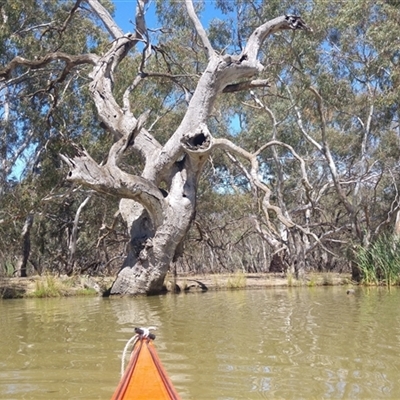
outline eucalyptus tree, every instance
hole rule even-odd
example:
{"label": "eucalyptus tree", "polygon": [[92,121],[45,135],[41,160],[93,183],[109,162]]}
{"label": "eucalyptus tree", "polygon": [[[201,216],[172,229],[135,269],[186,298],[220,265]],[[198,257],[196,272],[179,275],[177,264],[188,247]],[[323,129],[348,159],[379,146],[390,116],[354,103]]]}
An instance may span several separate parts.
{"label": "eucalyptus tree", "polygon": [[[281,255],[287,267],[310,267],[317,265],[328,266],[338,262],[346,262],[346,252],[358,244],[366,245],[384,230],[393,230],[399,210],[398,184],[399,174],[398,166],[399,120],[398,110],[399,38],[397,26],[399,19],[399,8],[390,1],[363,1],[332,3],[317,0],[312,2],[303,2],[299,7],[304,18],[312,21],[313,35],[278,36],[271,44],[266,55],[271,66],[268,71],[274,78],[268,91],[256,90],[244,102],[249,135],[245,136],[245,143],[247,147],[257,140],[277,140],[286,144],[263,153],[266,176],[277,204],[287,218],[298,226],[290,228],[277,222],[270,226],[261,218],[258,229],[276,253]],[[297,156],[305,162],[309,186],[299,185],[304,174],[294,162]],[[256,12],[263,15],[283,5],[271,1]]]}
{"label": "eucalyptus tree", "polygon": [[[263,207],[266,213],[272,212],[284,223],[288,223],[280,208],[270,203],[270,190],[259,178],[258,152],[246,151],[227,139],[214,137],[210,120],[215,105],[221,95],[264,86],[267,81],[255,79],[264,68],[258,57],[261,46],[270,35],[282,31],[308,30],[307,26],[298,15],[283,15],[270,20],[262,21],[247,34],[246,44],[237,54],[217,52],[197,15],[191,0],[185,2],[186,10],[179,9],[172,2],[169,6],[176,9],[174,17],[171,13],[167,16],[175,21],[181,18],[181,30],[166,33],[164,38],[160,31],[158,42],[152,42],[153,38],[145,23],[146,0],[137,2],[134,32],[125,34],[117,25],[104,5],[96,0],[78,1],[70,4],[64,25],[54,30],[54,45],[41,50],[36,57],[16,54],[1,70],[0,77],[6,83],[13,79],[46,70],[48,82],[45,93],[49,95],[71,76],[83,76],[89,83],[89,90],[101,124],[115,139],[104,164],[95,161],[84,148],[76,146],[75,156],[63,155],[63,159],[69,167],[68,179],[98,192],[121,198],[120,211],[131,232],[130,247],[127,257],[110,293],[156,293],[160,291],[169,265],[180,254],[182,243],[194,217],[196,208],[196,194],[199,178],[210,155],[217,149],[225,150],[249,160],[251,183],[264,193]],[[90,18],[93,14],[100,20],[112,39],[111,44],[93,50],[88,48],[91,40],[87,37],[81,45],[85,52],[58,46],[56,38],[64,26],[66,31],[74,21],[77,35],[83,35],[82,17]],[[168,107],[174,107],[179,118],[175,120],[175,127],[163,125],[162,112],[157,114],[134,103],[141,92],[148,91],[148,97],[163,95],[163,88],[157,89],[158,80],[167,80],[181,90],[180,98],[176,89],[173,95],[164,92],[163,112],[168,115]],[[123,80],[118,72],[129,53],[136,68],[131,81],[117,91],[118,79]],[[122,158],[130,152],[140,155],[141,174],[122,168]],[[182,52],[178,47],[189,48],[183,60],[177,58]],[[156,138],[153,126],[159,130],[168,129]],[[168,3],[159,1],[158,6],[162,9]],[[54,28],[53,22],[47,22],[48,27]],[[45,106],[39,112],[48,112]]]}
{"label": "eucalyptus tree", "polygon": [[[31,252],[30,265],[36,266],[38,271],[42,270],[40,258],[48,257],[46,263],[52,264],[51,260],[61,253],[68,252],[68,244],[63,240],[57,241],[58,249],[54,249],[51,242],[59,235],[58,231],[69,231],[62,228],[67,222],[69,211],[73,212],[75,208],[67,193],[59,203],[58,211],[45,200],[50,195],[60,198],[58,191],[66,190],[62,182],[61,160],[58,153],[70,145],[71,140],[78,137],[87,145],[93,147],[94,139],[100,143],[103,131],[95,120],[87,115],[93,115],[94,108],[89,99],[83,64],[68,72],[62,62],[55,61],[50,65],[23,66],[22,60],[37,60],[60,49],[72,54],[91,51],[109,38],[93,24],[90,12],[83,7],[78,9],[79,3],[62,4],[57,1],[36,2],[15,0],[0,3],[0,62],[3,68],[0,86],[0,266],[7,266],[7,272],[22,266],[23,271],[29,251]],[[82,18],[75,18],[78,12]],[[76,188],[69,193],[80,191]]]}

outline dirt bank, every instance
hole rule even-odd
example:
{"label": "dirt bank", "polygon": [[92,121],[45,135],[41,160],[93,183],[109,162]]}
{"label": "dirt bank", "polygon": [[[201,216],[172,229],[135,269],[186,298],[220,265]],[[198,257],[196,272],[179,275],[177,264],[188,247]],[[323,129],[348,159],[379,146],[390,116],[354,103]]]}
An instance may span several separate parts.
{"label": "dirt bank", "polygon": [[[290,275],[285,276],[281,274],[247,274],[239,272],[227,274],[185,275],[180,275],[175,278],[171,275],[167,276],[165,283],[168,291],[186,292],[216,290],[228,290],[252,288],[303,286],[340,285],[351,285],[351,274],[319,273],[308,273],[303,280],[299,281]],[[102,295],[112,284],[114,277],[94,277],[80,276],[72,277],[62,276],[56,277],[49,275],[45,276],[34,276],[26,278],[14,278],[4,277],[0,278],[0,298],[7,299],[12,298],[39,297],[51,297],[85,295]]]}
{"label": "dirt bank", "polygon": [[191,291],[198,290],[202,291],[211,290],[227,290],[253,288],[280,287],[307,286],[338,285],[348,285],[352,284],[351,279],[351,274],[325,273],[313,273],[307,274],[303,280],[297,280],[291,275],[268,273],[253,274],[237,272],[229,274],[210,274],[193,276],[189,275],[183,276],[179,276],[174,280],[173,276],[167,276],[166,282],[167,290],[172,291],[175,282],[177,286],[176,289],[182,291]]}

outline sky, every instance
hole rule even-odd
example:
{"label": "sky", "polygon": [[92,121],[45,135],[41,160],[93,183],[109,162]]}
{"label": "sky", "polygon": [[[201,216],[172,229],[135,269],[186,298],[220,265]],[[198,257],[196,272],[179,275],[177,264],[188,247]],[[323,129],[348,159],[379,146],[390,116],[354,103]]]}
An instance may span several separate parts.
{"label": "sky", "polygon": [[[135,15],[136,0],[114,0],[113,2],[116,7],[115,19],[118,25],[122,28],[125,33],[133,31],[133,24],[129,21],[134,21]],[[213,18],[223,18],[222,13],[214,8],[213,4],[216,3],[212,0],[206,0],[205,3],[206,4],[205,11],[202,16],[199,16],[202,22],[206,28],[208,21]],[[146,14],[146,20],[148,27],[152,28],[157,27],[155,16],[155,8],[154,1],[150,0],[147,13]],[[186,7],[183,0],[175,0],[182,2],[182,7]]]}
{"label": "sky", "polygon": [[[115,19],[117,23],[122,29],[125,33],[133,31],[133,24],[129,21],[133,21],[135,16],[135,9],[136,1],[126,0],[116,0],[112,2],[116,5]],[[151,8],[146,15],[151,15]]]}

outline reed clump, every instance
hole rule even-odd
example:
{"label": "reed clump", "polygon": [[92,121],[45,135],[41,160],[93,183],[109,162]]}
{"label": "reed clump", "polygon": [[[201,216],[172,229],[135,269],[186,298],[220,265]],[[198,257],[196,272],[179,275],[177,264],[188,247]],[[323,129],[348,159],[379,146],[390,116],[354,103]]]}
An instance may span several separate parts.
{"label": "reed clump", "polygon": [[234,289],[243,288],[247,286],[247,278],[246,274],[239,270],[237,270],[234,274],[230,275],[227,280],[227,288],[232,289]]}
{"label": "reed clump", "polygon": [[384,285],[391,286],[400,284],[400,239],[398,236],[390,235],[381,235],[374,243],[367,247],[359,246],[356,252],[356,260],[361,276],[361,283],[368,285]]}
{"label": "reed clump", "polygon": [[46,275],[44,279],[37,280],[35,283],[35,289],[30,295],[30,297],[42,298],[51,297],[59,297],[63,294],[60,286],[55,277],[51,275]]}

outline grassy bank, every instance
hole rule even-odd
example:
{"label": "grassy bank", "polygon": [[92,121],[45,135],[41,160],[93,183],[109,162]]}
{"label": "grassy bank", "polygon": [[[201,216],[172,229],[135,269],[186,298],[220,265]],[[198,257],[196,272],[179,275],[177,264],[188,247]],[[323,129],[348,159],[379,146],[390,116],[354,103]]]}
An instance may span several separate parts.
{"label": "grassy bank", "polygon": [[78,276],[73,277],[46,275],[44,276],[34,276],[26,278],[12,278],[6,277],[0,278],[0,298],[6,299],[13,298],[36,298],[57,297],[80,296],[88,295],[95,296],[100,295],[113,283],[113,278]]}
{"label": "grassy bank", "polygon": [[[167,275],[165,283],[167,290],[171,292],[186,292],[216,290],[231,290],[274,287],[291,287],[304,286],[309,287],[327,285],[350,285],[351,281],[349,274],[320,273],[308,273],[303,280],[296,280],[294,276],[289,274],[285,276],[281,274],[248,274],[238,271],[234,273],[222,274],[190,275],[178,276],[175,280],[172,275]],[[78,276],[74,277],[45,275],[26,278],[0,278],[0,298],[39,298],[69,296],[99,296],[110,287],[115,277],[94,277]]]}

